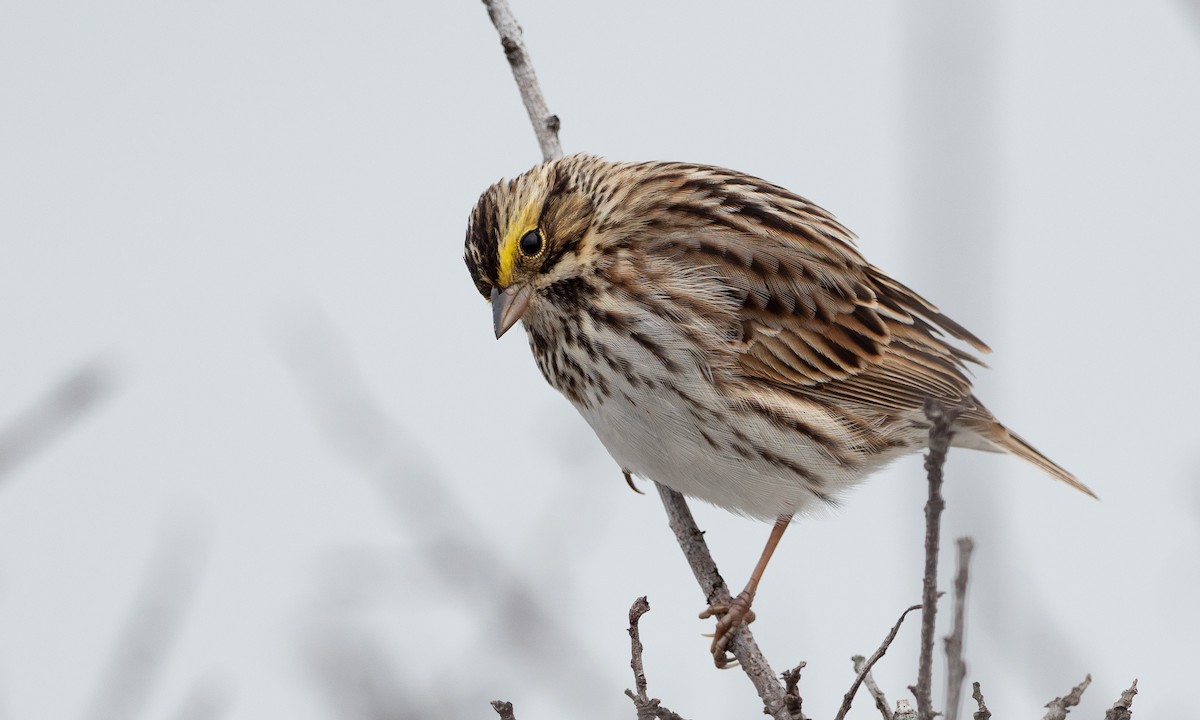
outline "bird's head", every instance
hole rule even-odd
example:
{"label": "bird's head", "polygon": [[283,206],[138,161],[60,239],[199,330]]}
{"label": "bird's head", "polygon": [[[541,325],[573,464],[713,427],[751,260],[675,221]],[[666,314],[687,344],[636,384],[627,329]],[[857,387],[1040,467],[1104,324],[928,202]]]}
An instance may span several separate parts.
{"label": "bird's head", "polygon": [[593,198],[597,189],[592,186],[596,168],[608,164],[599,158],[577,155],[541,164],[515,179],[497,182],[482,194],[471,213],[465,241],[464,261],[479,292],[492,303],[495,334],[498,339],[540,301],[541,296],[579,277],[589,265],[593,251],[591,240],[599,217]]}

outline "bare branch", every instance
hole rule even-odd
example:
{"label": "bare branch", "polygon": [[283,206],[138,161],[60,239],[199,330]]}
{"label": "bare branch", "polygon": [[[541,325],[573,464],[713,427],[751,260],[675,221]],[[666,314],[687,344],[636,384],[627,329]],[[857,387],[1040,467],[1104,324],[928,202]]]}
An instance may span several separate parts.
{"label": "bare branch", "polygon": [[[561,157],[562,151],[557,135],[559,120],[547,110],[530,58],[524,46],[522,31],[505,0],[483,0],[492,21],[501,37],[502,44],[527,110],[545,160]],[[732,598],[715,565],[682,495],[658,485],[671,527],[710,605],[716,602],[728,604]],[[781,720],[791,720],[785,707],[783,687],[758,648],[748,627],[744,627],[733,636],[728,648],[754,685],[769,714]]]}
{"label": "bare branch", "polygon": [[[669,524],[709,605],[728,604],[731,600],[729,589],[720,575],[704,540],[703,533],[698,527],[682,495],[662,485],[656,485],[668,516]],[[748,626],[743,626],[731,639],[728,650],[735,658],[754,686],[765,706],[767,714],[779,720],[792,720],[787,708],[784,688],[761,652]]]}
{"label": "bare branch", "polygon": [[1078,706],[1083,693],[1090,684],[1092,679],[1089,673],[1082,682],[1076,686],[1066,696],[1057,697],[1045,706],[1048,710],[1043,720],[1064,720],[1072,707]]}
{"label": "bare branch", "polygon": [[[884,720],[893,720],[893,716],[891,711],[885,694],[875,681],[869,669],[863,675],[863,682],[874,699],[876,706]],[[863,671],[866,658],[860,655],[854,655],[852,659],[853,666],[856,673],[860,673]]]}
{"label": "bare branch", "polygon": [[0,432],[0,478],[41,449],[69,428],[111,390],[113,385],[113,370],[106,362],[94,360],[83,365],[64,378],[32,407],[27,409]]}
{"label": "bare branch", "polygon": [[806,662],[801,661],[798,665],[782,674],[785,685],[785,703],[790,716],[794,720],[806,720],[802,710],[802,698],[799,693],[798,686],[802,669],[806,666]]}
{"label": "bare branch", "polygon": [[972,698],[976,700],[978,709],[973,715],[973,720],[990,720],[991,716],[990,710],[987,708],[984,697],[981,691],[981,687],[979,682],[972,682],[973,689]]}
{"label": "bare branch", "polygon": [[925,508],[926,525],[920,661],[916,686],[909,686],[915,697],[920,720],[933,720],[934,714],[931,696],[934,633],[936,624],[937,580],[941,514],[945,505],[941,492],[944,462],[953,433],[952,428],[954,421],[961,411],[961,406],[947,409],[931,398],[925,401],[924,411],[931,424],[929,435],[929,451],[924,459],[928,478],[928,498]]}
{"label": "bare branch", "polygon": [[906,616],[914,610],[921,609],[923,605],[914,605],[904,611],[891,629],[877,650],[863,665],[850,688],[844,696],[842,704],[834,720],[843,720],[850,709],[854,698],[862,682],[873,666],[886,652],[888,648],[895,638]]}
{"label": "bare branch", "polygon": [[1104,720],[1131,720],[1132,716],[1131,709],[1134,697],[1137,693],[1137,679],[1134,679],[1131,685],[1127,690],[1123,691],[1118,701],[1106,712]]}
{"label": "bare branch", "polygon": [[952,633],[944,639],[944,646],[947,657],[946,720],[958,720],[960,709],[962,688],[966,673],[966,664],[963,656],[965,603],[966,594],[969,577],[969,565],[974,546],[971,537],[962,537],[957,540],[957,571],[954,583],[954,609]]}
{"label": "bare branch", "polygon": [[512,704],[511,702],[503,701],[492,701],[491,704],[493,708],[498,714],[502,720],[516,720]]}
{"label": "bare branch", "polygon": [[558,136],[560,124],[559,118],[548,111],[534,68],[523,40],[523,33],[506,0],[483,0],[491,20],[500,36],[505,55],[510,65],[539,144],[544,160],[548,161],[561,157],[563,153]]}

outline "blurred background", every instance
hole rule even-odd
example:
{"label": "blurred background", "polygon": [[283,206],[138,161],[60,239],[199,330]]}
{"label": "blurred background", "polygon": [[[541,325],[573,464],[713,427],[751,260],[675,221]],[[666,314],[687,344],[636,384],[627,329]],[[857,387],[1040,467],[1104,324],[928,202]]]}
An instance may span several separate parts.
{"label": "blurred background", "polygon": [[[315,718],[492,717],[488,699],[513,700],[520,718],[631,717],[626,610],[639,594],[654,608],[641,622],[651,694],[687,717],[755,716],[760,704],[741,672],[713,670],[697,612],[705,605],[653,496],[636,496],[573,408],[543,382],[518,331],[499,342],[460,259],[467,212],[488,183],[522,172],[541,158],[496,35],[480,2],[16,2],[0,10],[0,718]],[[1101,503],[1076,494],[1015,459],[956,451],[949,457],[943,579],[948,582],[954,536],[976,537],[967,637],[968,681],[979,680],[996,716],[1031,717],[1091,672],[1080,713],[1095,718],[1138,676],[1137,714],[1178,718],[1191,711],[1200,600],[1200,391],[1194,269],[1200,259],[1200,10],[1194,2],[850,4],[513,0],[565,148],[627,160],[677,159],[731,166],[787,186],[826,207],[860,235],[863,252],[995,347],[978,392],[997,415],[1097,491]],[[807,660],[800,686],[809,715],[830,717],[853,677],[850,655],[871,653],[904,607],[919,601],[924,477],[916,456],[871,479],[833,516],[804,519],[786,537],[759,592],[756,634],[777,671]],[[697,518],[729,583],[743,583],[770,528],[697,505]],[[894,702],[915,679],[918,621],[911,620],[874,673]],[[853,717],[876,716],[864,694]]]}

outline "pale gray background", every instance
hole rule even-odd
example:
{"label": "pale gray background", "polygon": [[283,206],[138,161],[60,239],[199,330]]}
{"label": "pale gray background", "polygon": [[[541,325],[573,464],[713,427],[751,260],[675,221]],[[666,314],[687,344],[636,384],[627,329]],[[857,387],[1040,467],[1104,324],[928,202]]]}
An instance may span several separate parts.
{"label": "pale gray background", "polygon": [[[494,31],[478,1],[93,3],[66,0],[0,4],[0,423],[7,423],[75,367],[97,356],[115,373],[112,394],[56,443],[0,479],[0,718],[103,716],[105,673],[147,568],[162,553],[195,588],[142,716],[373,717],[363,691],[414,716],[490,717],[487,698],[513,699],[522,718],[631,716],[625,612],[635,596],[648,593],[654,610],[643,620],[651,692],[688,717],[756,716],[757,700],[740,672],[712,670],[697,613],[704,604],[666,528],[657,498],[635,496],[574,410],[542,382],[519,330],[498,343],[460,259],[466,215],[482,188],[540,158]],[[1200,427],[1195,300],[1200,182],[1200,18],[1182,3],[1018,2],[965,15],[950,1],[915,8],[903,3],[576,2],[521,0],[515,3],[566,149],[625,159],[684,159],[732,166],[786,185],[824,205],[859,234],[868,257],[925,294],[995,347],[978,389],[998,415],[1098,491],[1100,504],[1071,492],[1014,459],[954,452],[949,467],[947,534],[974,533],[978,546],[966,653],[998,717],[1029,717],[1091,671],[1084,715],[1097,718],[1134,676],[1140,677],[1139,716],[1180,717],[1193,713],[1200,621]],[[915,457],[874,478],[835,515],[801,522],[785,540],[761,589],[757,635],[778,670],[807,659],[802,687],[810,714],[830,717],[851,678],[849,655],[872,652],[901,609],[918,600],[923,479]],[[700,506],[696,512],[728,579],[743,582],[768,528]],[[341,400],[312,398],[339,386],[328,364],[347,361],[393,426],[381,437]],[[915,678],[916,621],[905,628],[876,675],[894,699]],[[527,603],[513,603],[508,576],[554,610],[531,631]],[[391,459],[387,473],[372,458],[377,440]],[[372,480],[393,479],[390,504]],[[423,476],[446,494],[404,483]],[[876,715],[864,697],[856,717]]]}

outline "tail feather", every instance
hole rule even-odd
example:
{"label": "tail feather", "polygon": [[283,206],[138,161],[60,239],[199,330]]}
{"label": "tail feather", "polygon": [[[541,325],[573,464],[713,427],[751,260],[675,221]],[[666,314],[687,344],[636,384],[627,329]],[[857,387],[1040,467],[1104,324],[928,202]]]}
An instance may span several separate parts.
{"label": "tail feather", "polygon": [[998,431],[991,438],[1003,449],[1031,463],[1053,477],[1084,493],[1093,498],[1099,499],[1094,492],[1080,481],[1072,474],[1053,462],[1018,435],[997,423]]}

